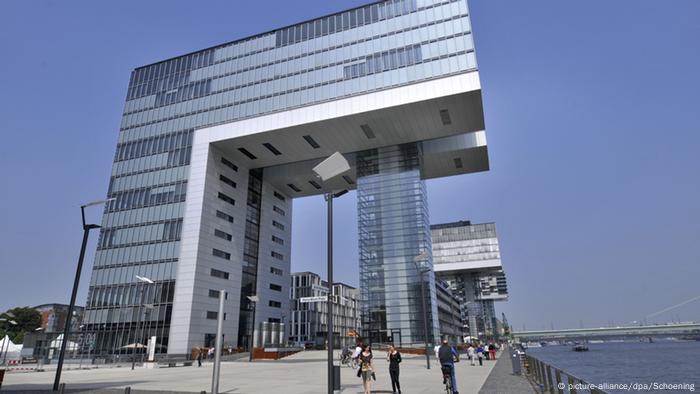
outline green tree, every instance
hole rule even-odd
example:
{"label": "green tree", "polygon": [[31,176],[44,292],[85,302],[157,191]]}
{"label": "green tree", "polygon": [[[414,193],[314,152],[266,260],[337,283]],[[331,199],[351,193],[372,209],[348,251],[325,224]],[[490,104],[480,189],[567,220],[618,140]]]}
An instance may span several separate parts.
{"label": "green tree", "polygon": [[[41,325],[41,314],[36,310],[29,307],[15,307],[2,314],[2,317],[8,320],[0,323],[3,329],[1,335],[9,335],[10,339],[15,343],[22,343],[26,332],[32,332]],[[9,319],[14,321],[18,324],[14,325],[9,323]]]}

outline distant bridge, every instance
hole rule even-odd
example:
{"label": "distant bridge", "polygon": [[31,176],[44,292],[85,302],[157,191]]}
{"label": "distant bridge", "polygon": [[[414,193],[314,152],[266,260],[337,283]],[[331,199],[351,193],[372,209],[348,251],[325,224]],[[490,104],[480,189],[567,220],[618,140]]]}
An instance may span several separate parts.
{"label": "distant bridge", "polygon": [[531,341],[565,340],[604,339],[620,339],[634,337],[686,337],[694,339],[700,339],[700,323],[682,323],[678,324],[650,325],[621,327],[584,328],[580,329],[545,330],[537,331],[527,331],[513,332],[513,336],[522,342]]}

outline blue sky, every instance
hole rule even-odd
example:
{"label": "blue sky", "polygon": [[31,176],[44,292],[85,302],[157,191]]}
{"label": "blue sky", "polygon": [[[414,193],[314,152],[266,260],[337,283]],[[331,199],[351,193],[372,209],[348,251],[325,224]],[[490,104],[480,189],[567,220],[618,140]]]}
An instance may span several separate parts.
{"label": "blue sky", "polygon": [[[700,96],[699,1],[689,0],[666,2],[644,0],[567,2],[552,0],[533,2],[471,0],[470,4],[482,84],[491,166],[490,172],[428,181],[431,222],[438,223],[463,219],[497,222],[511,299],[498,305],[517,329],[593,326],[630,322],[700,294],[700,260],[697,246],[700,233]],[[304,0],[243,2],[127,1],[112,2],[0,1],[0,169],[0,308],[68,301],[81,236],[79,207],[82,202],[105,197],[130,70],[138,66],[365,3],[361,1]],[[325,244],[322,200],[316,197],[294,201],[293,269],[323,272],[325,252],[315,246]],[[336,278],[355,285],[358,281],[355,194],[344,196],[336,205]],[[658,316],[655,320],[700,320],[700,305],[698,301]],[[84,303],[94,242],[90,249],[78,302]],[[99,209],[89,213],[99,221]]]}

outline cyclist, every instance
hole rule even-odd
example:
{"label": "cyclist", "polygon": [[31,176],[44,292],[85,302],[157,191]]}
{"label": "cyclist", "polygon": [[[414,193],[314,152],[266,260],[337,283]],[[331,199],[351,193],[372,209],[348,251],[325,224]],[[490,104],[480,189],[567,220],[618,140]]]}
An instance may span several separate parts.
{"label": "cyclist", "polygon": [[350,360],[351,354],[349,347],[347,345],[342,349],[341,358],[341,363],[344,364],[348,364]]}
{"label": "cyclist", "polygon": [[454,394],[458,394],[458,391],[456,379],[455,369],[454,363],[459,361],[459,357],[457,351],[453,347],[449,345],[447,338],[444,338],[438,351],[438,355],[440,363],[442,367],[449,367],[451,371],[451,376],[452,390]]}

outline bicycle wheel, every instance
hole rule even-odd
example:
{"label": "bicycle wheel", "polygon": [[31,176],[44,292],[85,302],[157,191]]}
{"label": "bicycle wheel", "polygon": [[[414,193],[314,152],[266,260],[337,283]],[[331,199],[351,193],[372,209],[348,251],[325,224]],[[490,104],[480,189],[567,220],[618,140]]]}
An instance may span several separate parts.
{"label": "bicycle wheel", "polygon": [[446,380],[445,386],[445,390],[447,394],[453,394],[452,386],[451,377],[447,377]]}

